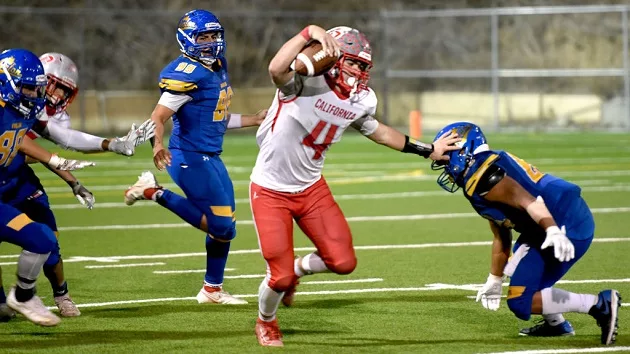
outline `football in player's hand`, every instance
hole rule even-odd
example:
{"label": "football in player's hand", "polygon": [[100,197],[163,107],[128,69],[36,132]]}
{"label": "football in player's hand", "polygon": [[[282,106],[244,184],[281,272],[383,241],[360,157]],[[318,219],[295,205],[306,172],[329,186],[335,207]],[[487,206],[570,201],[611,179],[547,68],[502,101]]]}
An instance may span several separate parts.
{"label": "football in player's hand", "polygon": [[319,76],[329,71],[334,66],[338,59],[339,58],[329,56],[324,52],[320,42],[313,40],[307,44],[297,56],[293,64],[294,70],[299,74],[305,76]]}

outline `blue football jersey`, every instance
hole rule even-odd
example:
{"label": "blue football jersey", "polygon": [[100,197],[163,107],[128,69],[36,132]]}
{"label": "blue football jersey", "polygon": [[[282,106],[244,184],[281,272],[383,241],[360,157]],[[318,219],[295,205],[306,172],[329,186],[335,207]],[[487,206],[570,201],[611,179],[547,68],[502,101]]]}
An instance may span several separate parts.
{"label": "blue football jersey", "polygon": [[175,94],[184,94],[190,96],[192,100],[183,105],[173,116],[173,129],[168,148],[205,153],[221,153],[223,140],[227,127],[228,111],[233,92],[229,82],[226,60],[218,60],[211,68],[184,55],[183,54],[165,67],[160,74],[159,86],[162,92],[169,92]]}
{"label": "blue football jersey", "polygon": [[17,185],[22,168],[25,166],[25,158],[23,154],[19,153],[19,147],[26,134],[37,120],[35,119],[25,120],[21,114],[15,110],[5,105],[5,102],[0,101],[0,183],[0,198],[5,191],[10,189]]}
{"label": "blue football jersey", "polygon": [[[532,219],[526,211],[517,209],[502,203],[491,202],[483,198],[476,190],[477,186],[490,166],[496,165],[506,172],[507,176],[511,177],[534,197],[541,196],[554,219],[560,225],[575,226],[592,217],[590,211],[581,200],[581,187],[555,176],[544,173],[525,161],[505,151],[490,151],[474,154],[474,160],[464,178],[463,187],[464,193],[478,214],[501,225],[511,228],[522,234],[544,234],[544,230]],[[583,238],[579,234],[576,238]]]}

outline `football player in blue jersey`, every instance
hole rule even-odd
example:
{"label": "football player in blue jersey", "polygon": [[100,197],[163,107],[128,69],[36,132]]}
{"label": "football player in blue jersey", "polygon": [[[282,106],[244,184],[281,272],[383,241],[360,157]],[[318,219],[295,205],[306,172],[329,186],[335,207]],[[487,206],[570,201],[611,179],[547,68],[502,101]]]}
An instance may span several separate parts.
{"label": "football player in blue jersey", "polygon": [[57,241],[52,230],[45,224],[33,221],[27,214],[9,203],[15,196],[15,187],[21,183],[24,177],[25,156],[28,156],[56,170],[70,170],[82,168],[94,164],[86,161],[67,160],[52,154],[37,145],[26,134],[34,125],[44,106],[44,93],[47,81],[40,61],[32,52],[22,49],[10,49],[0,53],[0,140],[0,242],[4,241],[15,244],[23,248],[18,260],[17,283],[6,296],[0,283],[0,315],[3,319],[10,318],[12,314],[7,307],[21,313],[34,323],[44,326],[53,326],[59,323],[59,318],[50,312],[35,294],[35,281],[41,270],[43,265],[57,246]]}
{"label": "football player in blue jersey", "polygon": [[[125,201],[129,206],[142,199],[154,200],[206,234],[207,263],[204,284],[197,296],[198,303],[243,304],[248,302],[231,295],[222,289],[223,277],[231,240],[236,236],[234,191],[227,170],[220,157],[226,129],[260,125],[266,114],[266,109],[254,115],[229,114],[229,108],[233,93],[230,84],[225,56],[226,44],[223,27],[216,16],[206,10],[193,10],[182,16],[177,29],[177,38],[182,54],[161,71],[159,84],[162,94],[151,116],[151,120],[155,122],[154,163],[159,170],[166,168],[170,176],[185,193],[186,198],[161,188],[151,172],[144,172],[137,181],[125,194]],[[167,150],[163,142],[164,122],[173,117],[173,129]]]}
{"label": "football player in blue jersey", "polygon": [[[575,335],[570,323],[564,319],[563,314],[569,312],[586,313],[592,316],[601,328],[601,343],[607,345],[615,343],[618,326],[618,309],[621,305],[621,298],[617,290],[605,290],[596,295],[571,293],[554,286],[587,251],[593,239],[595,226],[591,211],[582,197],[580,187],[557,177],[544,173],[528,163],[508,152],[489,149],[486,138],[480,128],[472,123],[458,122],[446,126],[437,136],[449,131],[456,132],[463,140],[456,144],[462,148],[448,153],[449,159],[446,163],[433,162],[433,170],[444,169],[437,182],[441,187],[452,193],[462,187],[465,196],[479,215],[489,220],[490,228],[494,234],[490,272],[487,281],[477,294],[477,298],[485,308],[497,311],[500,302],[503,276],[510,276],[507,304],[510,310],[520,319],[528,320],[532,314],[542,314],[544,321],[533,327],[521,330],[519,334],[526,336],[558,336]],[[521,234],[513,246],[514,253],[510,259],[510,249],[512,245],[511,229]]]}

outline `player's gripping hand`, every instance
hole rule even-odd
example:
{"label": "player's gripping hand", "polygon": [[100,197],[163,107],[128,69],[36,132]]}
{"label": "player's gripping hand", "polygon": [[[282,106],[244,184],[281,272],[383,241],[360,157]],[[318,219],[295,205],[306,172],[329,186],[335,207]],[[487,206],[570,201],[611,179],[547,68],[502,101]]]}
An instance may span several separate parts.
{"label": "player's gripping hand", "polygon": [[449,156],[444,154],[449,151],[458,150],[462,147],[455,144],[463,140],[455,134],[451,132],[447,132],[439,137],[433,144],[433,152],[428,157],[433,160],[438,161],[442,160],[447,161],[449,160]]}
{"label": "player's gripping hand", "polygon": [[476,298],[476,302],[479,302],[481,300],[483,307],[490,310],[495,311],[499,310],[501,296],[502,292],[502,277],[496,276],[490,273],[486,282],[483,287],[479,290]]}
{"label": "player's gripping hand", "polygon": [[569,261],[575,257],[575,251],[574,246],[571,241],[567,238],[565,226],[562,226],[562,228],[558,228],[557,226],[551,226],[546,229],[546,236],[545,240],[541,246],[541,249],[545,249],[550,246],[554,246],[554,256],[561,262]]}
{"label": "player's gripping hand", "polygon": [[48,165],[55,169],[61,170],[70,171],[81,169],[90,166],[95,166],[95,163],[90,161],[75,160],[71,160],[60,157],[54,153],[48,163]]}
{"label": "player's gripping hand", "polygon": [[70,184],[74,195],[81,204],[85,206],[89,209],[93,209],[95,202],[95,198],[93,194],[78,181],[77,181]]}
{"label": "player's gripping hand", "polygon": [[308,27],[309,35],[312,39],[319,41],[322,45],[322,49],[328,56],[335,57],[339,57],[341,52],[340,47],[336,39],[335,39],[328,33],[323,28],[316,25],[311,25]]}
{"label": "player's gripping hand", "polygon": [[168,149],[162,148],[160,149],[155,149],[154,154],[153,161],[157,169],[161,171],[165,169],[166,167],[171,165],[172,156],[170,152]]}

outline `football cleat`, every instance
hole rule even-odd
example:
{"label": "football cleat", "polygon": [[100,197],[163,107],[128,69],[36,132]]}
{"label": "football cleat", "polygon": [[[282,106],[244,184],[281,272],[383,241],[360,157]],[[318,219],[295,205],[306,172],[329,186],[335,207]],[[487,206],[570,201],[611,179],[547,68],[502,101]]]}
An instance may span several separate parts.
{"label": "football cleat", "polygon": [[81,315],[80,311],[67,293],[64,296],[54,297],[54,301],[59,310],[61,317],[77,317]]}
{"label": "football cleat", "polygon": [[12,287],[7,297],[7,305],[17,312],[19,312],[32,322],[41,326],[55,326],[60,323],[61,319],[54,314],[46,307],[38,296],[33,296],[30,300],[23,302],[17,301],[15,294],[15,287]]}
{"label": "football cleat", "polygon": [[532,327],[519,330],[519,336],[547,337],[566,336],[571,336],[575,335],[572,325],[566,320],[563,322],[555,326],[552,326],[547,322],[543,319],[539,323]]}
{"label": "football cleat", "polygon": [[274,347],[283,347],[282,334],[280,330],[276,319],[268,322],[262,321],[259,317],[256,322],[255,331],[258,341],[261,346]]}
{"label": "football cleat", "polygon": [[589,314],[594,317],[601,328],[601,343],[605,345],[610,345],[615,343],[618,327],[618,310],[621,305],[621,298],[617,290],[603,290],[598,295],[598,302],[589,310]]}
{"label": "football cleat", "polygon": [[0,322],[7,322],[9,321],[16,316],[16,312],[12,309],[5,303],[1,303],[3,304],[0,304]]}
{"label": "football cleat", "polygon": [[219,288],[219,290],[211,291],[206,290],[206,286],[204,286],[196,296],[198,303],[210,303],[232,305],[239,305],[248,304],[248,302],[242,299],[235,297],[222,289],[223,288]]}
{"label": "football cleat", "polygon": [[132,186],[127,189],[125,193],[125,204],[129,205],[133,205],[136,201],[141,200],[151,200],[153,195],[157,190],[162,189],[162,187],[158,185],[158,183],[154,175],[149,171],[144,171],[139,177],[137,182]]}

